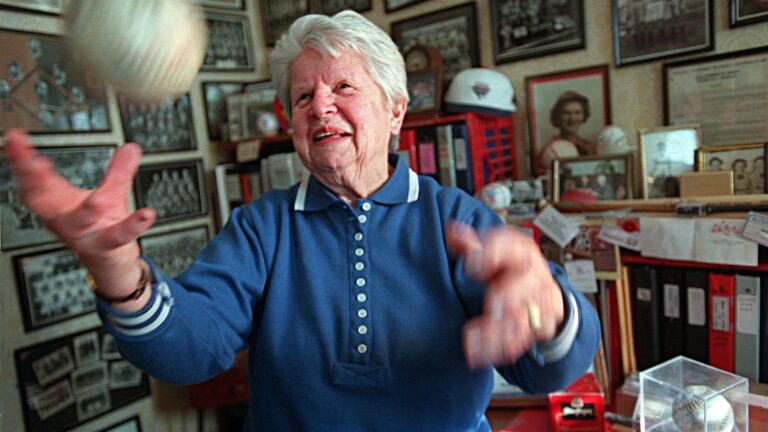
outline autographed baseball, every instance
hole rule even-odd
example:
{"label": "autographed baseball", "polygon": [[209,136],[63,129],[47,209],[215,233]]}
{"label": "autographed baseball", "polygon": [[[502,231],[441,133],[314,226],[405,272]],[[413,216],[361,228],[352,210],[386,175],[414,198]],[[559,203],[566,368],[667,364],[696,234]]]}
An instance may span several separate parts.
{"label": "autographed baseball", "polygon": [[71,49],[93,73],[119,90],[134,96],[157,98],[179,95],[188,91],[200,68],[207,51],[207,26],[200,8],[190,0],[108,0],[70,0],[65,16],[66,27]]}
{"label": "autographed baseball", "polygon": [[[700,432],[732,432],[734,425],[734,414],[730,404],[723,396],[718,394],[711,388],[705,385],[693,385],[685,387],[687,394],[680,395],[674,402],[672,413],[674,423],[681,431]],[[706,421],[705,418],[705,407],[706,409]]]}

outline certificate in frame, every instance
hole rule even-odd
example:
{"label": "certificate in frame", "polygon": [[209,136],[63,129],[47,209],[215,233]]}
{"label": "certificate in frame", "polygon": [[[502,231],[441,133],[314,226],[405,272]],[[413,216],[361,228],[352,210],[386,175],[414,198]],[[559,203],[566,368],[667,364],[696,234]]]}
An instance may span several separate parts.
{"label": "certificate in frame", "polygon": [[664,122],[669,125],[699,124],[702,136],[702,147],[768,142],[768,94],[768,48],[760,47],[699,58],[663,64]]}

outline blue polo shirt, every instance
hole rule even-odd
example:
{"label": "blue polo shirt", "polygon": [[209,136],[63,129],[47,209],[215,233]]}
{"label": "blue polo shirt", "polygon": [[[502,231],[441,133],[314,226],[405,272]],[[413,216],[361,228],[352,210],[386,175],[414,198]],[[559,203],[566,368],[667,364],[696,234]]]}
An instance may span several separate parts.
{"label": "blue polo shirt", "polygon": [[[250,397],[246,431],[491,431],[484,416],[493,383],[492,368],[470,371],[464,360],[461,339],[462,325],[482,311],[485,286],[464,276],[461,262],[448,253],[444,237],[447,222],[455,219],[481,230],[501,223],[493,212],[459,189],[442,187],[430,177],[418,176],[392,154],[393,175],[377,193],[350,206],[311,176],[287,190],[272,190],[256,202],[234,210],[223,230],[207,245],[188,270],[172,280],[152,269],[156,280],[151,300],[144,309],[127,315],[99,302],[100,317],[115,336],[124,356],[156,378],[179,386],[199,382],[231,367],[237,352],[248,348]],[[588,368],[598,347],[599,321],[585,299],[571,288],[559,266],[551,268],[567,299],[566,323],[557,338],[499,371],[511,382],[534,394],[563,388]]]}

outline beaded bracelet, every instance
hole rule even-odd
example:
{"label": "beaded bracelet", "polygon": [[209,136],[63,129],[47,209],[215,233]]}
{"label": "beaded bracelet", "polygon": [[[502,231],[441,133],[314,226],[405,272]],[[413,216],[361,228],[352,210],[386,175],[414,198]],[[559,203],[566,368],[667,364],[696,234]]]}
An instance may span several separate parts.
{"label": "beaded bracelet", "polygon": [[86,281],[92,292],[99,298],[111,303],[123,303],[138,299],[144,292],[149,284],[151,275],[146,265],[141,265],[137,260],[136,264],[141,268],[141,275],[138,281],[138,285],[136,289],[128,295],[120,297],[111,297],[103,295],[98,292],[98,287],[93,276],[89,271],[86,275]]}

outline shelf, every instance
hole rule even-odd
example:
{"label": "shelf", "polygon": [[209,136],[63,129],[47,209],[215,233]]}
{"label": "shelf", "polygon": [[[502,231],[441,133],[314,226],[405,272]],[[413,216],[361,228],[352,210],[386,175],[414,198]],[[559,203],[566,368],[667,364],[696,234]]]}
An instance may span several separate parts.
{"label": "shelf", "polygon": [[[591,212],[630,209],[635,212],[654,213],[675,213],[675,206],[680,203],[687,202],[692,202],[706,204],[718,207],[726,206],[735,207],[734,211],[727,213],[745,213],[750,210],[768,211],[768,194],[761,194],[757,195],[744,195],[685,198],[666,198],[623,200],[612,200],[585,202],[560,202],[551,204],[561,212]],[[725,212],[718,211],[715,216],[725,215]]]}
{"label": "shelf", "polygon": [[646,257],[628,253],[622,250],[621,259],[622,264],[665,266],[692,268],[701,268],[711,270],[748,271],[768,271],[768,262],[762,257],[758,258],[758,266],[748,266],[725,264],[697,262],[698,261],[676,260],[666,259],[651,257]]}

